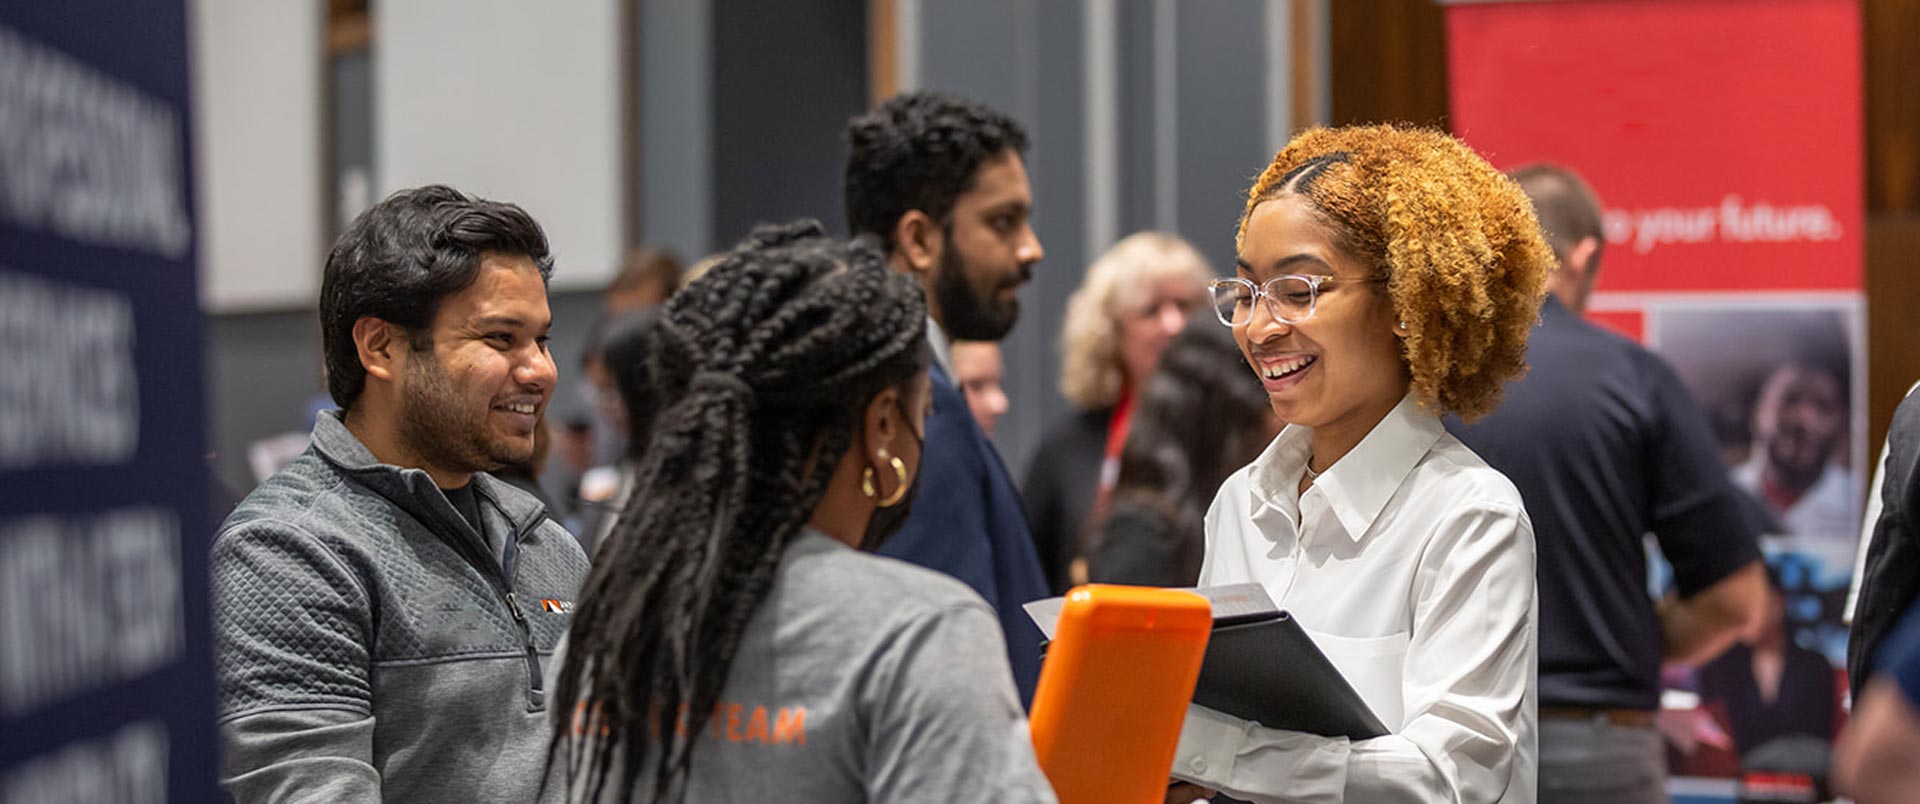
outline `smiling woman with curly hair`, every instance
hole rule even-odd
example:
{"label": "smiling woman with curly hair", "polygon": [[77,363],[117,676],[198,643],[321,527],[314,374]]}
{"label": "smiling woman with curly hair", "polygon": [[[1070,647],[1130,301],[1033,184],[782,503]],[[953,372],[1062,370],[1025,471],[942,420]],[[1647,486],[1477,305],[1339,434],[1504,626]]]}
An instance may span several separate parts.
{"label": "smiling woman with curly hair", "polygon": [[1229,328],[1279,418],[1289,423],[1260,456],[1223,483],[1208,514],[1201,586],[1260,582],[1280,608],[1291,611],[1376,714],[1388,733],[1363,741],[1275,729],[1196,706],[1189,715],[1174,768],[1177,777],[1249,800],[1528,802],[1535,800],[1535,598],[1533,531],[1514,485],[1444,431],[1440,414],[1475,419],[1497,406],[1502,384],[1523,374],[1527,334],[1537,319],[1552,258],[1521,189],[1456,139],[1431,130],[1378,126],[1307,131],[1288,144],[1257,179],[1240,222],[1235,277],[1213,283],[1214,314]]}

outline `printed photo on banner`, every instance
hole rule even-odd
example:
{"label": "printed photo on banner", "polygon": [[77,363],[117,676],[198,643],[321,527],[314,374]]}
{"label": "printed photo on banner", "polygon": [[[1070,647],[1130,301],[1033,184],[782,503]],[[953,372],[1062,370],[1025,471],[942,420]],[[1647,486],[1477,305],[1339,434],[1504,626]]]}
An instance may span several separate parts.
{"label": "printed photo on banner", "polygon": [[1861,509],[1863,416],[1856,410],[1860,321],[1857,301],[1775,305],[1746,302],[1721,306],[1663,305],[1650,313],[1649,345],[1667,358],[1712,419],[1733,483],[1758,500],[1772,518],[1766,535],[1857,539]]}
{"label": "printed photo on banner", "polygon": [[[1747,298],[1722,302],[1676,302],[1651,305],[1644,318],[1648,344],[1667,358],[1711,419],[1730,478],[1748,505],[1747,526],[1759,531],[1770,578],[1766,613],[1722,655],[1691,672],[1666,679],[1692,707],[1669,707],[1661,722],[1669,739],[1670,767],[1677,776],[1735,777],[1759,753],[1795,740],[1830,742],[1845,722],[1845,626],[1842,616],[1860,526],[1863,436],[1860,304],[1854,300],[1788,302]],[[1664,593],[1664,578],[1656,578],[1656,593]]]}

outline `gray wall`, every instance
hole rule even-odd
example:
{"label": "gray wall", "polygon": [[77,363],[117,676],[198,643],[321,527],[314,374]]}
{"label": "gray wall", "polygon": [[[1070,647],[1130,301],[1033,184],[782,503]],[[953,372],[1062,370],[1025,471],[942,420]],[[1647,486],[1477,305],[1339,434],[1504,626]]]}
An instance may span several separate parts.
{"label": "gray wall", "polygon": [[1265,129],[1268,81],[1277,71],[1266,62],[1260,15],[1269,4],[1257,1],[1180,3],[1174,40],[1176,49],[1174,133],[1176,219],[1171,226],[1206,254],[1217,271],[1230,274],[1234,255],[1233,238],[1249,187],[1280,146]]}
{"label": "gray wall", "polygon": [[803,217],[819,219],[832,231],[845,232],[841,187],[847,148],[841,133],[847,120],[867,107],[866,0],[785,0],[776,4],[746,0],[719,0],[712,7],[714,37],[712,53],[713,97],[712,175],[714,247],[724,247],[743,237],[759,222],[782,222]]}
{"label": "gray wall", "polygon": [[842,131],[847,119],[865,108],[868,94],[866,4],[863,0],[794,0],[773,4],[736,0],[639,0],[636,18],[641,117],[638,157],[641,161],[640,228],[644,241],[667,245],[689,261],[738,241],[756,223],[814,216],[834,230],[844,231],[840,186],[845,153]]}
{"label": "gray wall", "polygon": [[639,211],[642,239],[669,247],[691,262],[713,248],[711,178],[712,95],[711,16],[706,3],[677,0],[638,0],[640,12],[634,15],[639,47],[637,62],[641,129],[638,146],[641,178]]}
{"label": "gray wall", "polygon": [[246,447],[254,441],[277,433],[305,429],[304,417],[308,398],[325,390],[321,380],[318,325],[312,310],[290,312],[214,315],[206,319],[204,364],[208,383],[209,439],[219,480],[236,494],[243,494],[255,484],[247,462]]}

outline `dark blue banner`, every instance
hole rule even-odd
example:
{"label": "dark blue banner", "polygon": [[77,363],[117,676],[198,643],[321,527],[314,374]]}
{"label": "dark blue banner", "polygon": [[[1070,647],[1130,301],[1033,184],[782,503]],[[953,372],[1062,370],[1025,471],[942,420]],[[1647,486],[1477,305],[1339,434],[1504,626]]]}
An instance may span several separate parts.
{"label": "dark blue banner", "polygon": [[203,422],[200,317],[196,287],[186,8],[180,0],[0,3],[0,804],[216,801],[213,694],[206,559],[211,523]]}

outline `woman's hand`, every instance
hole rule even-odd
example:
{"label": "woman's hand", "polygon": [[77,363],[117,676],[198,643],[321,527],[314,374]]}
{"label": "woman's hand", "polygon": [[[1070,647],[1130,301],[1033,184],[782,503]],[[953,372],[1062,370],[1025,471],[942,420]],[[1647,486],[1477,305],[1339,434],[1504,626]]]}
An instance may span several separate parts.
{"label": "woman's hand", "polygon": [[1191,783],[1176,780],[1172,780],[1166,792],[1164,804],[1187,804],[1194,801],[1208,799],[1215,795],[1216,791]]}

